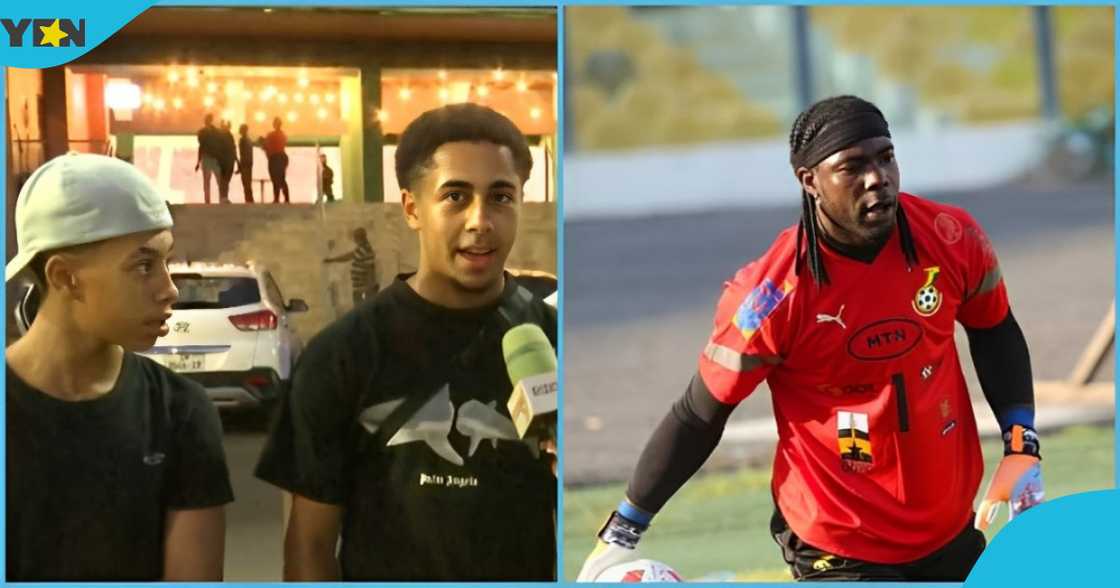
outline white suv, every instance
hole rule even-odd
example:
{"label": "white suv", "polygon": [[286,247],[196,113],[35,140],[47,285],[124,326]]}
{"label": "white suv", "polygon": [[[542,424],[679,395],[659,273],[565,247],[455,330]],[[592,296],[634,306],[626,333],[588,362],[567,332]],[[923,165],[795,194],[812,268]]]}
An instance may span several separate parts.
{"label": "white suv", "polygon": [[219,265],[199,263],[172,263],[170,267],[171,276],[179,291],[179,298],[172,308],[172,316],[167,322],[171,332],[143,355],[202,384],[213,402],[220,407],[252,408],[270,404],[276,397],[281,384],[289,379],[292,367],[302,349],[302,343],[289,324],[288,313],[307,311],[307,304],[299,298],[285,303],[279,288],[267,269],[253,265]]}
{"label": "white suv", "polygon": [[[301,299],[292,299],[286,304],[271,274],[263,268],[252,265],[175,264],[170,264],[172,278],[179,291],[179,299],[173,306],[169,335],[157,340],[157,345],[142,354],[202,384],[213,402],[220,407],[266,408],[277,396],[280,386],[290,378],[292,367],[302,349],[301,340],[289,326],[288,313],[307,311],[307,304]],[[21,335],[26,333],[38,310],[39,296],[35,286],[28,286],[15,309],[16,324]]]}

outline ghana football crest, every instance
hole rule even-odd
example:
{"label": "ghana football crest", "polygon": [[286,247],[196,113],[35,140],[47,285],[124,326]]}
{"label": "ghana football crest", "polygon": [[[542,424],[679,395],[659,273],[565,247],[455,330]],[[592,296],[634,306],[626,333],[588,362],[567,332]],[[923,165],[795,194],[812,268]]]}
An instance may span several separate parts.
{"label": "ghana football crest", "polygon": [[856,473],[864,473],[870,470],[872,466],[871,440],[869,430],[869,419],[867,413],[858,413],[846,411],[837,411],[838,441],[842,467],[848,471]]}
{"label": "ghana football crest", "polygon": [[941,306],[943,299],[943,294],[935,285],[936,280],[940,272],[940,266],[934,266],[923,268],[926,274],[926,279],[915,295],[912,304],[915,311],[918,315],[925,317],[931,316],[937,312]]}

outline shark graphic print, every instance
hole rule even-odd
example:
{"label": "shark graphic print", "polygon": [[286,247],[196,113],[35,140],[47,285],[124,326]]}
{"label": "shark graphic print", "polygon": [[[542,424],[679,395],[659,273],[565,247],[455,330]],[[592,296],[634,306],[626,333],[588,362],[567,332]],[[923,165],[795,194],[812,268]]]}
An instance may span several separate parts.
{"label": "shark graphic print", "polygon": [[469,456],[473,456],[479,445],[483,440],[489,440],[493,448],[497,448],[499,440],[517,441],[518,437],[512,421],[495,411],[496,401],[490,401],[487,405],[475,400],[469,400],[460,406],[455,429],[461,434],[470,439]]}
{"label": "shark graphic print", "polygon": [[[496,410],[497,402],[493,400],[486,404],[474,399],[462,402],[457,412],[451,400],[449,384],[444,383],[436,394],[407,419],[386,443],[388,447],[409,443],[420,442],[426,444],[430,450],[443,459],[457,466],[464,466],[465,460],[452,445],[449,437],[453,429],[470,441],[466,458],[474,456],[479,446],[485,441],[489,441],[492,447],[496,449],[499,441],[521,442],[511,420]],[[405,400],[400,398],[370,406],[361,412],[359,420],[363,428],[371,434],[376,434],[387,419]],[[529,447],[534,450],[537,444],[531,443]]]}

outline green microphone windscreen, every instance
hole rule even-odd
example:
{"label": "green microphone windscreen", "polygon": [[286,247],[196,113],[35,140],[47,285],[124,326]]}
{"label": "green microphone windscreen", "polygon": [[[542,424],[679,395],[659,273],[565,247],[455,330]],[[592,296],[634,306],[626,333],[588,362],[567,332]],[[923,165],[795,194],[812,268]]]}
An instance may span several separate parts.
{"label": "green microphone windscreen", "polygon": [[502,343],[503,354],[511,382],[516,384],[528,377],[557,371],[556,355],[547,336],[541,328],[534,324],[522,324],[511,329],[503,336]]}

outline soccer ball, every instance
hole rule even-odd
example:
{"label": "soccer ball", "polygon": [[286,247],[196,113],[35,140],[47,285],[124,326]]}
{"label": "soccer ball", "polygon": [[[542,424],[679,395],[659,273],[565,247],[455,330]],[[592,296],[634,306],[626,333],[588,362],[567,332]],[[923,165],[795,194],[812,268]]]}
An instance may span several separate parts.
{"label": "soccer ball", "polygon": [[647,559],[642,559],[636,561],[626,562],[612,566],[603,571],[595,580],[595,582],[612,583],[652,582],[683,582],[681,576],[674,570],[664,563]]}
{"label": "soccer ball", "polygon": [[915,298],[915,305],[920,314],[929,314],[937,310],[940,304],[941,298],[941,294],[933,285],[921,288],[918,292]]}

